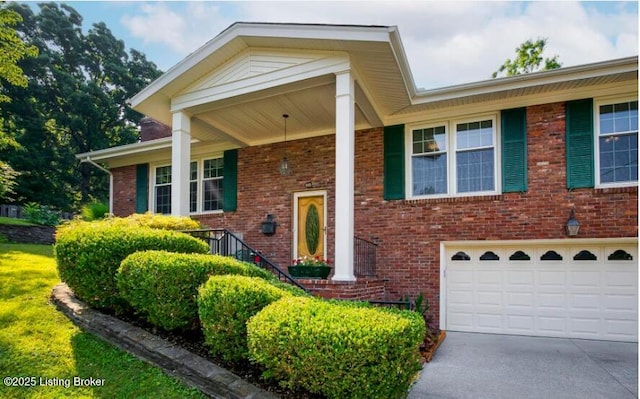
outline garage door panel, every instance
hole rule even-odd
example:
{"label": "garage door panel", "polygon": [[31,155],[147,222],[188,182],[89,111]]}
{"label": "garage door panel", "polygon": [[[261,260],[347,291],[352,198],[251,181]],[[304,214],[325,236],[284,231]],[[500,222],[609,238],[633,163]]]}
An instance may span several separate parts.
{"label": "garage door panel", "polygon": [[538,307],[542,309],[542,310],[547,309],[552,311],[563,310],[563,312],[566,307],[566,297],[565,293],[551,293],[544,292],[538,293],[537,298]]}
{"label": "garage door panel", "polygon": [[[566,273],[562,270],[543,270],[537,273],[537,281],[539,286],[554,287],[562,289],[566,284]],[[562,267],[562,265],[557,265],[558,267]]]}
{"label": "garage door panel", "polygon": [[[455,251],[447,249],[448,260],[459,250],[470,255],[470,261],[448,262],[445,280],[446,316],[445,328],[452,330],[497,333],[630,341],[638,341],[638,276],[637,249],[632,245],[544,245],[468,248],[460,247]],[[500,260],[479,260],[481,256],[490,252],[499,255]],[[529,255],[529,260],[513,256],[518,250]],[[595,256],[598,260],[573,260],[577,256],[582,259],[591,259]]]}
{"label": "garage door panel", "polygon": [[537,318],[538,324],[538,331],[543,334],[554,336],[563,335],[566,330],[566,320],[564,317],[552,316],[540,316]]}
{"label": "garage door panel", "polygon": [[623,295],[625,294],[607,294],[603,296],[603,306],[606,312],[611,312],[620,311],[637,312],[637,302],[634,303],[635,295],[631,294]]}
{"label": "garage door panel", "polygon": [[507,278],[506,280],[507,284],[515,286],[527,286],[532,287],[534,284],[534,271],[516,271],[508,270],[507,273]]}
{"label": "garage door panel", "polygon": [[477,326],[483,330],[483,332],[492,332],[499,331],[503,325],[502,316],[501,312],[497,314],[495,313],[478,313],[476,317],[476,322]]}
{"label": "garage door panel", "polygon": [[501,307],[503,303],[502,302],[503,297],[500,292],[490,291],[479,291],[477,294],[477,303],[481,305],[493,305]]}
{"label": "garage door panel", "polygon": [[508,292],[506,296],[507,297],[506,304],[509,308],[516,307],[525,307],[529,309],[534,306],[534,296],[533,292]]}
{"label": "garage door panel", "polygon": [[599,310],[601,305],[600,302],[601,302],[600,295],[596,294],[590,294],[578,293],[576,294],[569,295],[569,308],[580,310],[588,309],[589,310]]}

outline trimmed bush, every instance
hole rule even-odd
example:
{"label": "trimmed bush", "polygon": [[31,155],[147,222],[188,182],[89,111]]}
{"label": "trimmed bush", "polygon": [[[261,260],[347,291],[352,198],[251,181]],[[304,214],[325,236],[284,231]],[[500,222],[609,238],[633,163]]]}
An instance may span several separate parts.
{"label": "trimmed bush", "polygon": [[188,217],[181,217],[157,214],[153,214],[148,212],[143,214],[134,214],[124,218],[112,218],[112,221],[119,223],[118,219],[127,223],[131,223],[137,225],[156,229],[169,230],[189,230],[202,228],[199,222]]}
{"label": "trimmed bush", "polygon": [[263,308],[269,304],[285,296],[291,296],[288,292],[278,288],[266,281],[258,278],[226,275],[228,276],[213,276],[199,289],[198,302],[198,311],[200,320],[205,337],[205,342],[213,355],[220,355],[224,360],[235,361],[248,358],[246,322]]}
{"label": "trimmed bush", "polygon": [[420,368],[420,356],[418,348],[424,337],[425,329],[423,317],[415,312],[385,310],[377,308],[343,305],[311,298],[285,297],[263,309],[247,322],[248,345],[250,356],[253,360],[265,367],[264,377],[274,377],[281,380],[281,384],[291,388],[302,387],[312,392],[322,394],[329,398],[369,398],[392,399],[406,396],[411,380]]}
{"label": "trimmed bush", "polygon": [[116,274],[122,260],[134,252],[155,249],[186,253],[207,253],[210,248],[202,241],[179,232],[153,229],[133,224],[108,221],[92,222],[73,221],[58,228],[56,235],[55,254],[58,271],[62,281],[66,282],[78,297],[94,307],[120,311],[126,305],[120,296],[116,284]]}
{"label": "trimmed bush", "polygon": [[160,251],[136,252],[123,260],[117,274],[117,284],[120,294],[137,312],[151,323],[166,330],[181,329],[193,329],[199,327],[198,310],[196,299],[199,286],[205,283],[210,276],[231,274],[264,278],[271,277],[270,273],[255,266],[232,258],[218,255],[187,254],[171,253]]}

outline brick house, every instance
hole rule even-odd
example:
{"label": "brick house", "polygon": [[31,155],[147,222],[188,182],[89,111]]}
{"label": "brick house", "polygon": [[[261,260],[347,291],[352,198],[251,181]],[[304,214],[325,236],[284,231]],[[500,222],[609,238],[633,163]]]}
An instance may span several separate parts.
{"label": "brick house", "polygon": [[[153,119],[143,119],[141,142],[77,155],[80,160],[103,164],[111,171],[111,212],[121,216],[144,211],[190,215],[209,226],[229,228],[282,267],[305,253],[331,258],[335,266],[330,280],[308,284],[321,295],[354,298],[398,299],[403,295],[426,294],[440,328],[451,330],[637,341],[638,269],[637,135],[638,63],[635,57],[429,90],[416,89],[396,27],[236,23],[217,36],[131,99],[133,108]],[[373,277],[354,270],[354,247],[361,238],[376,245],[376,269]],[[319,217],[319,244],[313,253],[305,246],[306,218],[312,207]],[[269,214],[278,223],[274,235],[262,235],[260,226]],[[569,219],[580,224],[577,235],[566,232]],[[290,170],[281,170],[285,158]]]}

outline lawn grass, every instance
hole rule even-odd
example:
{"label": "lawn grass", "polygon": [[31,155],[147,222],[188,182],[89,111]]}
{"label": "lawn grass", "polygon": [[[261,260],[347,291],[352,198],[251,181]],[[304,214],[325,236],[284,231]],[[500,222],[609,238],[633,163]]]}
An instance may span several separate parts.
{"label": "lawn grass", "polygon": [[14,218],[4,217],[0,217],[0,224],[7,225],[31,226],[35,226],[35,224],[25,221],[27,220]]}
{"label": "lawn grass", "polygon": [[[0,377],[35,377],[35,387],[8,387],[0,382],[0,398],[139,398],[143,397],[172,398],[205,398],[201,393],[164,374],[160,369],[147,364],[88,333],[83,332],[48,302],[51,290],[59,281],[51,246],[24,244],[0,244]],[[73,377],[100,379],[104,381],[104,387],[79,387],[73,385]],[[58,386],[40,386],[47,379]],[[67,388],[59,383],[69,380],[72,386]]]}

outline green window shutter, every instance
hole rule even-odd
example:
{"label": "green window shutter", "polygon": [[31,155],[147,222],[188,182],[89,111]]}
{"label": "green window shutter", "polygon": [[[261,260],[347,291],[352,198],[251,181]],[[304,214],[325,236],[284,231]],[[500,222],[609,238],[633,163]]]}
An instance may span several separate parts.
{"label": "green window shutter", "polygon": [[383,151],[384,161],[384,189],[383,196],[385,200],[391,200],[404,199],[405,195],[405,171],[404,124],[399,125],[389,126],[384,127]]}
{"label": "green window shutter", "polygon": [[501,115],[502,158],[502,192],[525,192],[527,189],[527,147],[526,114],[526,108],[518,108],[516,109],[502,110]]}
{"label": "green window shutter", "polygon": [[136,167],[136,189],[135,212],[138,213],[144,213],[148,211],[149,187],[149,164],[137,164]]}
{"label": "green window shutter", "polygon": [[593,107],[593,99],[586,99],[584,100],[570,101],[566,103],[566,148],[567,170],[567,186],[569,189],[594,187],[594,148]]}
{"label": "green window shutter", "polygon": [[223,159],[223,211],[228,212],[237,210],[237,171],[238,149],[224,151]]}

